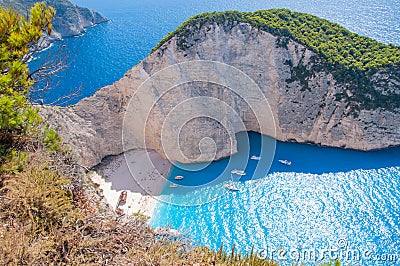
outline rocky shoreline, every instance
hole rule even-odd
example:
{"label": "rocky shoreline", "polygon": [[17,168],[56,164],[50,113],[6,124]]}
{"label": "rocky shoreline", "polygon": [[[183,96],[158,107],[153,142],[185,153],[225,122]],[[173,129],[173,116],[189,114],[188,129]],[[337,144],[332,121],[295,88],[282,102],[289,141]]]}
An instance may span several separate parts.
{"label": "rocky shoreline", "polygon": [[[41,46],[43,49],[48,47],[51,43],[68,37],[79,36],[85,33],[87,28],[106,22],[109,20],[100,13],[90,9],[78,6],[66,0],[61,1],[51,0],[45,0],[46,4],[55,8],[56,12],[52,22],[53,26],[53,33],[49,36],[45,36],[41,42]],[[8,0],[0,1],[0,6],[6,8],[10,8],[15,10],[22,15],[26,15],[35,2],[40,2],[33,0],[18,0],[14,1]]]}
{"label": "rocky shoreline", "polygon": [[[284,46],[278,45],[280,37],[260,30],[246,23],[240,23],[228,29],[222,25],[215,23],[203,25],[184,41],[189,44],[184,50],[179,47],[182,41],[177,35],[173,37],[125,74],[123,78],[112,85],[100,89],[91,97],[82,100],[75,105],[67,107],[45,107],[42,113],[78,156],[83,164],[90,167],[98,164],[105,156],[120,154],[128,150],[122,144],[123,121],[130,101],[143,82],[161,70],[178,63],[200,60],[218,62],[231,66],[244,73],[254,81],[261,90],[268,101],[274,121],[275,128],[270,135],[281,141],[289,141],[360,150],[375,150],[400,145],[400,110],[376,109],[361,109],[357,114],[353,113],[345,98],[338,99],[337,95],[341,93],[349,93],[346,84],[339,81],[324,66],[324,59],[304,45],[288,39]],[[228,89],[211,84],[191,83],[193,84],[177,86],[170,90],[159,101],[160,91],[154,88],[149,91],[135,108],[145,116],[149,112],[140,104],[147,101],[156,103],[149,115],[149,121],[145,133],[146,145],[139,141],[133,141],[128,149],[153,149],[165,158],[161,137],[163,121],[175,105],[192,98],[200,96],[223,100],[236,114],[226,113],[225,122],[234,128],[238,118],[244,123],[246,130],[260,132],[260,127],[251,109],[241,97]],[[183,127],[180,136],[180,148],[168,155],[170,161],[181,161],[180,152],[195,162],[199,155],[199,142],[206,137],[212,138],[217,148],[214,160],[228,156],[235,152],[235,143],[227,132],[216,130],[219,126],[211,121],[191,121],[190,127]],[[192,113],[210,112],[219,113],[227,111],[217,106],[197,104],[194,110],[189,110],[181,116],[188,116]],[[304,83],[294,78],[293,73],[294,68],[313,71]],[[132,136],[143,136],[143,128],[133,129]],[[220,78],[228,82],[233,77],[225,73],[221,73]],[[385,79],[378,71],[372,79]]]}

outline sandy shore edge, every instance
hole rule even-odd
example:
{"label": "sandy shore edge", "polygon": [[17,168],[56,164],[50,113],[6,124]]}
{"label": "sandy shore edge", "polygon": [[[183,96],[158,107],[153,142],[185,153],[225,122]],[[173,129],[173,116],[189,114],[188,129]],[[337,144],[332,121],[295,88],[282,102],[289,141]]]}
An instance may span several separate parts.
{"label": "sandy shore edge", "polygon": [[[164,159],[154,151],[138,150],[133,150],[120,155],[110,157],[105,160],[99,165],[93,169],[89,176],[92,182],[96,184],[102,192],[106,201],[114,211],[119,207],[127,215],[141,214],[150,217],[152,217],[162,192],[167,182],[168,174],[171,167],[170,163]],[[120,196],[123,191],[127,191],[126,203],[117,206]]]}

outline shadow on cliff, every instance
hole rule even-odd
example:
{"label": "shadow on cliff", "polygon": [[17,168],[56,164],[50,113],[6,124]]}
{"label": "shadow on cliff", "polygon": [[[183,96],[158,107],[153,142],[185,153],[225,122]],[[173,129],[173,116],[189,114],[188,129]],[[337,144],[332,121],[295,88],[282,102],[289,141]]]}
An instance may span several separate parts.
{"label": "shadow on cliff", "polygon": [[[269,170],[257,168],[257,164],[266,164],[263,160],[258,161],[249,159],[250,155],[257,155],[261,154],[261,147],[262,140],[267,144],[262,149],[271,149],[272,138],[253,132],[242,132],[237,134],[238,144],[238,153],[230,157],[214,162],[201,171],[192,171],[184,170],[177,165],[171,168],[170,181],[177,184],[179,188],[172,188],[166,187],[163,192],[165,194],[173,193],[178,194],[184,193],[204,187],[219,184],[231,180],[230,169],[224,173],[223,172],[227,166],[230,159],[238,162],[241,160],[247,160],[245,169],[238,167],[247,173],[239,179],[244,181],[266,177],[269,173],[286,172],[292,172],[310,174],[337,173],[361,169],[366,170],[400,166],[400,147],[391,148],[387,149],[367,152],[337,148],[321,147],[316,145],[291,143],[276,142],[276,147],[273,161]],[[282,164],[277,160],[288,160],[292,162],[290,166]],[[176,175],[181,175],[185,177],[183,180],[175,181],[173,180]],[[246,138],[248,138],[250,147],[246,147],[242,143],[247,143]],[[185,165],[186,170],[191,167]]]}
{"label": "shadow on cliff", "polygon": [[[337,148],[321,147],[315,145],[291,143],[276,142],[276,147],[271,166],[268,170],[268,158],[263,158],[259,161],[250,159],[250,155],[269,154],[275,145],[275,141],[271,138],[254,132],[242,132],[237,134],[238,146],[238,153],[230,157],[208,164],[203,170],[197,171],[192,170],[199,168],[199,164],[188,165],[178,164],[170,169],[171,165],[156,153],[152,151],[131,151],[123,155],[108,157],[101,166],[95,169],[111,183],[111,189],[119,191],[126,190],[133,192],[157,196],[161,194],[185,194],[206,187],[232,181],[244,181],[266,177],[270,173],[294,172],[298,173],[315,174],[346,172],[359,169],[369,170],[390,167],[400,167],[400,147],[367,152]],[[150,156],[153,162],[153,166],[147,166],[141,161],[146,156]],[[240,176],[230,174],[233,169],[245,170],[246,175]],[[170,183],[165,184],[165,180],[153,172],[161,172],[165,178],[169,175]],[[288,167],[277,160],[289,160],[293,163]],[[132,178],[132,174],[128,168],[127,161],[134,170],[136,178]],[[174,176],[184,176],[183,180],[174,180]],[[173,182],[177,187],[169,187]],[[262,167],[257,167],[260,163]],[[157,169],[152,168],[154,165]]]}
{"label": "shadow on cliff", "polygon": [[293,172],[317,174],[330,173],[347,172],[353,170],[362,169],[366,170],[400,166],[400,147],[384,149],[385,150],[367,151],[369,152],[336,148],[320,147],[315,145],[291,143],[286,143],[278,142],[275,157],[277,159],[284,158],[292,161],[292,165],[288,166],[281,164],[275,159],[270,170],[270,173],[277,172]]}

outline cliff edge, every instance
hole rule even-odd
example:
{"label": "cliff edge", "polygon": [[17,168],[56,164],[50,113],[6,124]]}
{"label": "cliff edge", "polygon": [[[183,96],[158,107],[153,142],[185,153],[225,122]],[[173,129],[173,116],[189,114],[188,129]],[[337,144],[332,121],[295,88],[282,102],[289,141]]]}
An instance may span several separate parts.
{"label": "cliff edge", "polygon": [[[378,43],[368,38],[356,35],[337,25],[310,15],[279,9],[251,13],[229,12],[203,14],[190,19],[163,40],[148,57],[130,70],[117,82],[101,89],[92,96],[68,107],[45,107],[41,112],[78,156],[82,164],[89,167],[98,164],[105,156],[123,153],[126,149],[122,144],[122,135],[124,116],[131,98],[144,81],[166,67],[182,62],[201,60],[220,62],[236,68],[244,73],[256,83],[268,101],[276,128],[272,135],[278,140],[363,150],[379,149],[400,145],[400,77],[399,73],[400,51],[398,47]],[[203,108],[205,112],[224,113],[226,124],[236,123],[238,114],[247,130],[260,132],[260,128],[251,109],[241,97],[227,88],[214,84],[194,82],[176,86],[160,96],[159,90],[150,89],[142,102],[148,101],[155,102],[152,111],[142,110],[143,115],[148,118],[146,128],[135,128],[132,136],[145,134],[146,145],[140,142],[133,142],[129,149],[152,149],[164,155],[161,139],[162,125],[171,110],[181,102],[198,96],[219,99],[236,112],[231,114],[219,106],[195,104],[196,112]],[[228,134],[218,122],[205,118],[189,120],[182,128],[179,137],[180,149],[176,148],[176,153],[168,154],[169,159],[181,161],[179,153],[183,153],[192,162],[200,159],[199,142],[205,137],[211,137],[217,146],[215,160],[230,155],[235,150]],[[221,73],[221,79],[229,80],[233,77]],[[139,112],[143,105],[138,100],[136,108]],[[343,47],[333,47],[335,39]]]}
{"label": "cliff edge", "polygon": [[[108,21],[106,17],[96,11],[76,5],[67,0],[43,0],[46,4],[55,8],[56,12],[52,22],[53,26],[53,32],[51,37],[50,35],[50,41],[59,39],[66,37],[78,36],[84,33],[86,28]],[[29,14],[29,9],[37,2],[41,2],[38,0],[0,0],[0,6],[13,9],[22,15]]]}

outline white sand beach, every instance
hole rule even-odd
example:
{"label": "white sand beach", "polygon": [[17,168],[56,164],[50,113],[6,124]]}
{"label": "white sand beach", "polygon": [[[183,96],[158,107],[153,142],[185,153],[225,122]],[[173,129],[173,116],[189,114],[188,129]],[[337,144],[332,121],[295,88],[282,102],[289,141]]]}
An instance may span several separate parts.
{"label": "white sand beach", "polygon": [[125,214],[130,215],[138,213],[151,217],[158,201],[158,198],[167,182],[168,174],[171,164],[154,151],[138,150],[133,150],[121,155],[109,157],[102,164],[95,168],[95,172],[92,173],[90,177],[94,183],[98,184],[106,200],[112,209],[116,209],[122,191],[127,191],[126,203],[118,206],[123,210]]}

